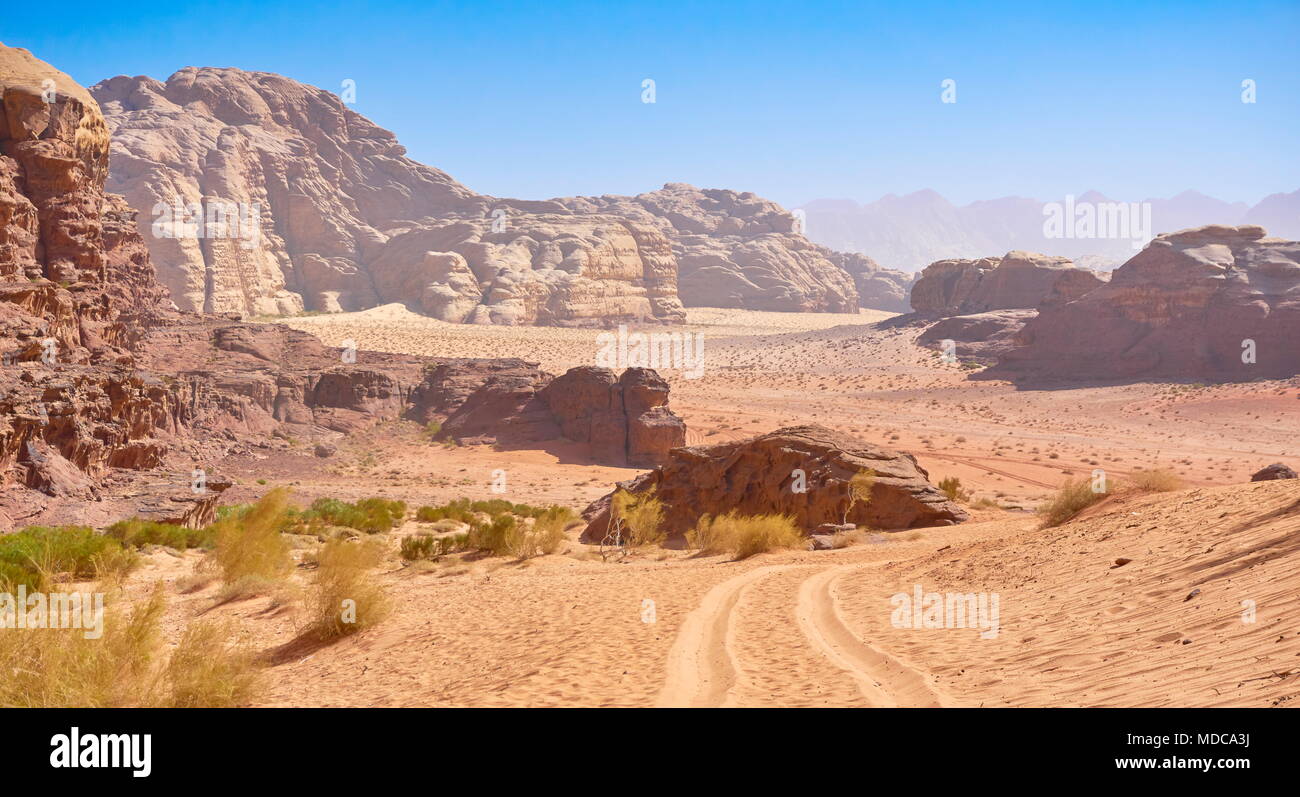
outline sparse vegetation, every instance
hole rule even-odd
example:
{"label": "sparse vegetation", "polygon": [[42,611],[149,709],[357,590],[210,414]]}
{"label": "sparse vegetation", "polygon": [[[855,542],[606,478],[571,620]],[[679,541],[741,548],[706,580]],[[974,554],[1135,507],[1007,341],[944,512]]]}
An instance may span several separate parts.
{"label": "sparse vegetation", "polygon": [[1124,483],[1125,488],[1140,492],[1167,492],[1181,489],[1184,485],[1183,480],[1172,470],[1164,469],[1141,470],[1132,473]]}
{"label": "sparse vegetation", "polygon": [[148,545],[159,545],[181,550],[192,548],[210,549],[215,543],[215,535],[211,526],[198,529],[193,529],[136,518],[131,518],[113,524],[104,531],[107,536],[118,541],[127,547],[138,548]]}
{"label": "sparse vegetation", "polygon": [[89,527],[75,526],[48,527],[32,526],[11,534],[0,536],[0,591],[14,592],[20,584],[30,591],[39,591],[57,574],[66,573],[77,579],[90,579],[126,574],[136,565],[136,557],[113,538],[99,534]]}
{"label": "sparse vegetation", "polygon": [[848,501],[842,517],[842,524],[847,524],[849,515],[856,504],[865,504],[869,502],[875,482],[875,472],[871,470],[862,470],[855,474],[847,483]]}
{"label": "sparse vegetation", "polygon": [[330,498],[320,498],[313,502],[310,508],[302,512],[290,513],[290,525],[293,529],[318,534],[327,526],[344,527],[371,534],[389,531],[404,518],[407,509],[404,502],[379,498],[366,498],[352,503]]}
{"label": "sparse vegetation", "polygon": [[945,478],[938,483],[938,488],[947,496],[949,500],[954,502],[959,501],[970,501],[970,493],[963,489],[959,477],[951,476]]}
{"label": "sparse vegetation", "polygon": [[687,536],[687,545],[704,553],[730,552],[739,560],[756,554],[780,548],[796,548],[804,545],[804,537],[790,516],[772,514],[745,516],[740,515],[734,511],[718,516],[703,515]]}
{"label": "sparse vegetation", "polygon": [[388,614],[390,603],[382,588],[371,580],[370,571],[382,561],[384,553],[383,540],[375,539],[357,541],[335,538],[326,541],[314,556],[317,566],[313,578],[310,606],[311,625],[309,631],[315,637],[326,640],[345,636],[375,625]]}
{"label": "sparse vegetation", "polygon": [[664,512],[663,502],[656,496],[655,488],[640,494],[633,494],[619,487],[611,498],[611,516],[620,529],[621,539],[625,546],[632,548],[661,544],[667,537],[662,528]]}
{"label": "sparse vegetation", "polygon": [[1087,479],[1067,480],[1039,511],[1043,518],[1042,527],[1047,528],[1060,525],[1069,520],[1083,510],[1103,499],[1107,493],[1093,491],[1091,481]]}
{"label": "sparse vegetation", "polygon": [[160,583],[147,598],[132,605],[114,593],[106,595],[102,637],[87,638],[85,629],[9,629],[0,634],[0,700],[2,707],[224,707],[252,703],[260,682],[251,654],[222,627],[201,621],[187,628],[168,661],[162,660],[160,627],[165,601]]}
{"label": "sparse vegetation", "polygon": [[227,589],[227,598],[264,592],[269,587],[283,580],[292,569],[289,544],[280,534],[288,519],[288,491],[284,488],[277,488],[268,493],[255,504],[243,512],[231,513],[212,525],[216,545],[210,555],[215,562]]}
{"label": "sparse vegetation", "polygon": [[403,560],[410,561],[429,560],[467,549],[469,538],[468,532],[438,537],[428,534],[419,534],[403,538],[400,543],[400,555]]}
{"label": "sparse vegetation", "polygon": [[228,622],[197,620],[187,627],[166,666],[165,680],[170,688],[169,705],[178,708],[232,707],[249,704],[260,687],[260,672],[255,665],[254,653]]}

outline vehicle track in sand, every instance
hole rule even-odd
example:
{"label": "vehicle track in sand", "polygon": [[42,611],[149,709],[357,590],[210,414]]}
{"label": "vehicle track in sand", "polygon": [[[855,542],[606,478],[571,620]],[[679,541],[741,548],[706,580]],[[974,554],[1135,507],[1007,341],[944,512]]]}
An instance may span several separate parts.
{"label": "vehicle track in sand", "polygon": [[808,641],[833,663],[855,680],[861,693],[874,707],[941,707],[945,701],[927,684],[924,674],[856,636],[845,623],[838,607],[835,589],[836,582],[848,572],[871,565],[846,565],[830,567],[819,571],[803,581],[800,586],[795,614]]}
{"label": "vehicle track in sand", "polygon": [[740,661],[735,642],[736,608],[746,590],[771,575],[793,569],[812,570],[790,597],[794,617],[809,647],[851,678],[867,702],[874,707],[938,707],[947,701],[928,684],[924,674],[856,636],[845,623],[837,605],[835,582],[847,573],[879,563],[847,565],[780,565],[760,567],[714,585],[684,621],[669,653],[666,677],[655,704],[661,707],[719,707],[736,705],[734,688],[745,681],[746,667],[755,672],[759,663]]}

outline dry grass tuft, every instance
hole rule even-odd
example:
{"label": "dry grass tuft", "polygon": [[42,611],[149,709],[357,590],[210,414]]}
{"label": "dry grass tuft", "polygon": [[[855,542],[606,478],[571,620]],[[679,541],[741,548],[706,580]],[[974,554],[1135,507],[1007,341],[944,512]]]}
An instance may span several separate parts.
{"label": "dry grass tuft", "polygon": [[320,640],[336,639],[375,625],[387,615],[391,607],[389,599],[381,587],[372,580],[371,572],[384,558],[386,548],[382,539],[355,541],[335,538],[324,543],[314,557],[318,566],[314,574],[309,602],[311,621],[309,632]]}
{"label": "dry grass tuft", "polygon": [[717,516],[704,515],[686,536],[688,546],[704,553],[731,552],[736,559],[743,559],[761,552],[782,548],[799,548],[805,543],[805,538],[796,526],[792,517],[772,514],[747,516],[738,515],[734,510],[726,514]]}
{"label": "dry grass tuft", "polygon": [[117,591],[105,593],[101,635],[89,639],[84,628],[8,628],[0,632],[0,704],[5,707],[220,707],[252,703],[259,683],[252,657],[239,645],[228,643],[229,632],[200,622],[189,627],[169,659],[162,655],[160,624],[165,608],[164,588],[160,581],[148,597],[131,605]]}
{"label": "dry grass tuft", "polygon": [[289,542],[280,534],[288,516],[288,490],[276,487],[245,512],[229,515],[213,524],[215,547],[211,554],[224,583],[223,598],[228,599],[264,593],[283,581],[293,568]]}
{"label": "dry grass tuft", "polygon": [[1184,488],[1184,482],[1174,471],[1166,469],[1154,469],[1133,472],[1124,483],[1124,488],[1139,492],[1169,492]]}
{"label": "dry grass tuft", "polygon": [[1061,525],[1088,507],[1102,500],[1108,494],[1104,492],[1094,492],[1091,481],[1087,479],[1068,480],[1038,512],[1043,515],[1042,528],[1048,528]]}

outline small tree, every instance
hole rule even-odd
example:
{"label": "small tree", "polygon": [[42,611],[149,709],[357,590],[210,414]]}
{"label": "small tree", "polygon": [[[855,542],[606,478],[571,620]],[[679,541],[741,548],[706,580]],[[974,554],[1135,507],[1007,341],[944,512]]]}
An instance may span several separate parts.
{"label": "small tree", "polygon": [[611,500],[609,528],[602,547],[606,544],[623,550],[642,546],[662,543],[666,536],[661,528],[664,512],[663,502],[655,495],[655,488],[644,493],[634,494],[620,487],[615,492]]}
{"label": "small tree", "polygon": [[847,484],[848,501],[842,517],[842,525],[847,524],[847,517],[857,503],[869,504],[876,477],[875,471],[868,469],[860,471],[851,477]]}

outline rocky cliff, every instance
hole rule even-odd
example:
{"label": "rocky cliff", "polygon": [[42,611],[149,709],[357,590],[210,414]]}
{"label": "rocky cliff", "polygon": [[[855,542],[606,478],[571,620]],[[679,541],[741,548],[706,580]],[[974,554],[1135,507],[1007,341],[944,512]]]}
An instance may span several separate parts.
{"label": "rocky cliff", "polygon": [[1017,336],[1018,346],[1004,355],[986,375],[1020,381],[1050,380],[1149,379],[1243,380],[1291,377],[1300,371],[1300,242],[1269,238],[1262,227],[1212,225],[1160,236],[1113,273],[1110,282],[1071,301],[1045,305]]}
{"label": "rocky cliff", "polygon": [[854,312],[860,304],[894,310],[905,293],[907,276],[881,269],[868,258],[843,255],[813,244],[795,230],[795,218],[776,204],[747,193],[702,191],[677,183],[637,197],[586,197],[527,202],[477,194],[440,171],[409,159],[393,135],[350,109],[334,94],[274,74],[187,67],[163,82],[146,77],[115,77],[92,87],[113,131],[110,189],[122,193],[140,213],[140,227],[162,279],[182,309],[257,314],[352,310],[398,301],[448,321],[505,324],[605,325],[629,321],[679,322],[683,304],[774,310]]}
{"label": "rocky cliff", "polygon": [[[193,468],[208,469],[228,454],[266,445],[273,432],[313,437],[354,431],[383,418],[418,418],[454,408],[456,393],[473,396],[494,373],[519,367],[484,359],[463,367],[455,391],[436,383],[450,361],[334,349],[305,333],[280,326],[242,323],[229,316],[178,311],[157,279],[133,212],[121,197],[103,192],[109,158],[109,131],[94,99],[71,79],[22,50],[0,46],[0,530],[39,521],[101,524],[135,513],[179,523],[200,523],[210,516],[220,481],[214,477],[203,492],[192,491]],[[542,387],[552,379],[531,367]]]}

